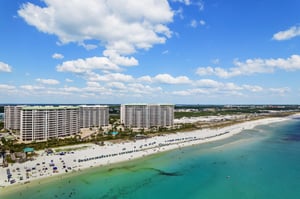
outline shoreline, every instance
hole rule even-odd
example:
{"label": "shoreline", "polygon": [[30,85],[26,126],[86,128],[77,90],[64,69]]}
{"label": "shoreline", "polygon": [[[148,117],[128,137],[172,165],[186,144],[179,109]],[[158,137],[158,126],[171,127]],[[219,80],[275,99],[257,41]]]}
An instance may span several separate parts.
{"label": "shoreline", "polygon": [[[0,188],[1,186],[0,193],[23,188],[30,186],[38,185],[40,180],[44,183],[50,182],[61,179],[70,175],[80,174],[80,172],[89,168],[94,168],[113,165],[119,163],[124,162],[167,151],[189,146],[225,139],[248,129],[252,129],[257,126],[286,121],[293,117],[278,118],[267,118],[249,121],[217,129],[204,129],[188,132],[171,134],[133,141],[126,141],[116,144],[112,144],[107,142],[105,146],[99,146],[95,144],[85,144],[86,148],[69,152],[64,155],[49,155],[43,154],[41,150],[37,153],[41,154],[34,160],[23,163],[16,163],[12,166],[5,168],[0,168]],[[7,168],[11,170],[12,176],[16,181],[14,184],[10,184],[6,179]],[[23,180],[19,180],[22,175]]]}

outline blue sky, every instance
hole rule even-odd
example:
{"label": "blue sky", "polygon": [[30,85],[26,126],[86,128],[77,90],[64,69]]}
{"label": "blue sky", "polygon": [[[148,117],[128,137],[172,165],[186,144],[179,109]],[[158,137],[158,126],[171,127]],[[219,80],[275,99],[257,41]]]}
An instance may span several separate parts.
{"label": "blue sky", "polygon": [[103,104],[136,102],[194,104],[299,104],[300,94],[300,1],[296,0],[277,1],[271,0],[149,0],[138,1],[134,0],[121,1],[117,0],[70,0],[66,1],[56,0],[0,0],[0,103],[90,103]]}

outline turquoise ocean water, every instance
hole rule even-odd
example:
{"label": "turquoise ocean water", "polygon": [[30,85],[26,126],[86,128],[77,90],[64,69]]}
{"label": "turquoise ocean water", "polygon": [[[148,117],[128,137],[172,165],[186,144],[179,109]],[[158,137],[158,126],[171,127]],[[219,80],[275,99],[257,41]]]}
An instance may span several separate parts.
{"label": "turquoise ocean water", "polygon": [[225,140],[184,148],[155,155],[141,159],[108,167],[96,168],[69,176],[64,176],[55,180],[42,181],[37,185],[26,185],[10,194],[0,193],[0,199],[16,199],[21,198],[40,199],[55,198],[92,199],[129,198],[158,199],[162,198],[207,199],[227,198],[234,199],[265,199],[269,198],[278,199],[300,198],[300,119],[281,123],[276,123],[264,126],[259,126],[252,130],[248,130]]}

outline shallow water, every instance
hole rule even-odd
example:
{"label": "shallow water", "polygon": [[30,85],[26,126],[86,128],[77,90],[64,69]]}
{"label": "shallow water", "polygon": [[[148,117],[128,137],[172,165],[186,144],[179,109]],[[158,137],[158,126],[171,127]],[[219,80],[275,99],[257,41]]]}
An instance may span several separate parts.
{"label": "shallow water", "polygon": [[225,140],[184,148],[155,155],[126,163],[119,164],[109,167],[95,168],[73,175],[60,177],[60,179],[43,181],[33,187],[34,184],[26,185],[10,194],[0,193],[0,198],[14,199],[21,198],[29,198],[33,199],[42,198],[83,198],[87,199],[112,198],[157,198],[194,198],[212,199],[219,198],[255,198],[259,199],[272,198],[300,198],[300,120],[286,122],[257,127],[252,130],[248,130]]}

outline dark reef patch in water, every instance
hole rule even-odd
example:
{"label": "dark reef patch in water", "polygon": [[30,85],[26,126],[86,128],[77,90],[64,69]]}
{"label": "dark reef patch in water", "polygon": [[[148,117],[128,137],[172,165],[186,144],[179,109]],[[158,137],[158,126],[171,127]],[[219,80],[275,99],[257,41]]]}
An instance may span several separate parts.
{"label": "dark reef patch in water", "polygon": [[159,175],[168,176],[181,176],[182,174],[178,172],[167,172],[159,169],[153,168],[144,168],[147,170],[151,170],[156,171]]}
{"label": "dark reef patch in water", "polygon": [[130,170],[136,167],[134,166],[136,165],[129,165],[129,166],[115,167],[110,168],[109,167],[108,172],[111,172],[117,170]]}
{"label": "dark reef patch in water", "polygon": [[117,186],[110,189],[105,193],[99,193],[98,199],[112,199],[127,198],[128,196],[141,189],[143,189],[148,186],[153,182],[151,178],[147,178],[140,182],[139,182],[135,184],[131,184],[129,183],[123,186]]}
{"label": "dark reef patch in water", "polygon": [[286,137],[281,140],[288,141],[292,141],[299,142],[300,140],[300,134],[287,134],[287,137]]}
{"label": "dark reef patch in water", "polygon": [[81,179],[81,180],[84,184],[89,185],[90,183],[90,182],[84,179]]}
{"label": "dark reef patch in water", "polygon": [[225,161],[215,161],[211,163],[214,165],[226,165],[228,163]]}

